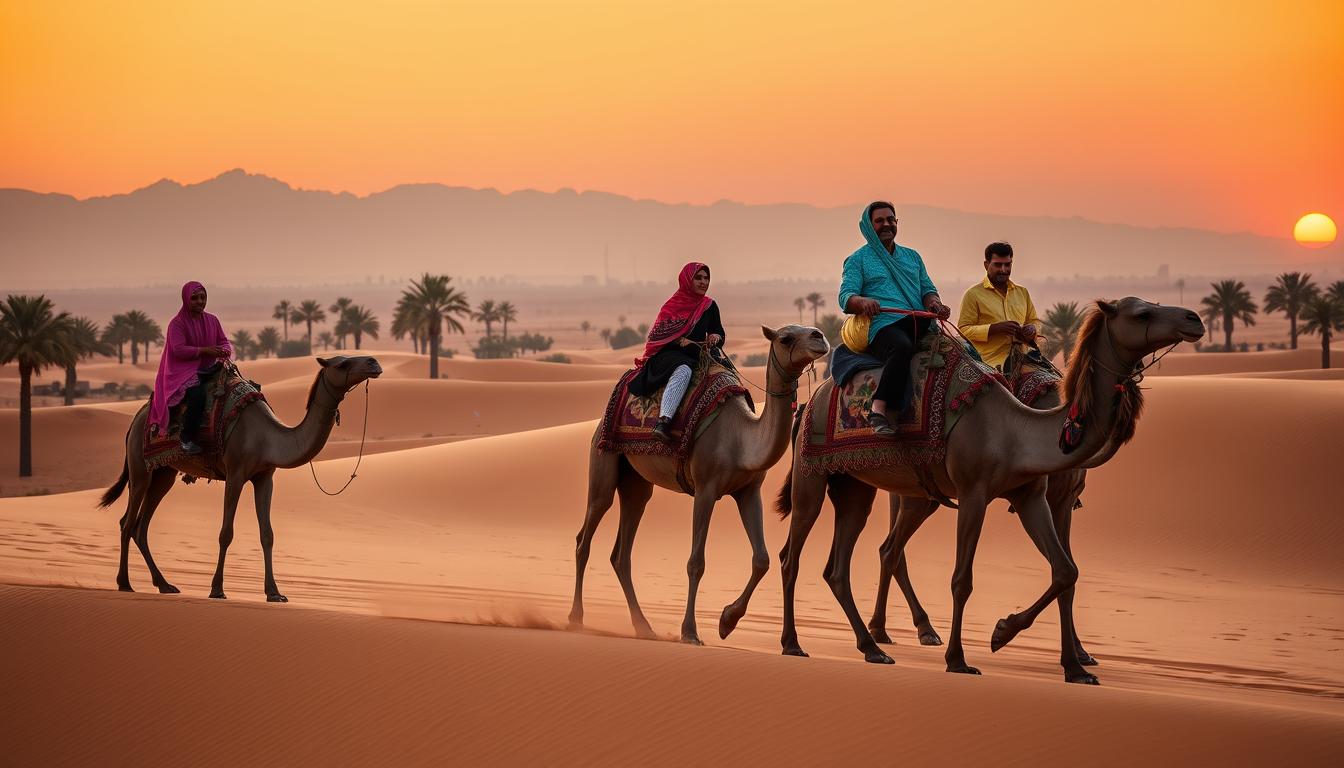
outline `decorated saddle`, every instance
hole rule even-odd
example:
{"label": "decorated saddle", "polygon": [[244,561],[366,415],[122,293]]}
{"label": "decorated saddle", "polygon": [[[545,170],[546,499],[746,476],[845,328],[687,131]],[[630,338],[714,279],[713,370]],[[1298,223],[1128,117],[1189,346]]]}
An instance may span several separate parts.
{"label": "decorated saddle", "polygon": [[878,436],[868,424],[867,414],[880,377],[883,360],[867,355],[860,355],[838,346],[832,364],[833,379],[830,390],[821,392],[808,403],[802,416],[803,439],[801,454],[802,471],[808,474],[847,472],[894,464],[918,466],[943,461],[948,434],[985,386],[995,381],[1007,385],[1002,375],[982,362],[960,342],[934,328],[920,339],[919,349],[912,359],[910,397],[895,419],[888,419],[898,434],[896,438]]}
{"label": "decorated saddle", "polygon": [[1031,407],[1045,392],[1056,391],[1062,378],[1060,373],[1044,356],[1037,348],[1014,345],[1013,350],[1005,361],[1003,368],[1010,392],[1023,404]]}
{"label": "decorated saddle", "polygon": [[727,362],[712,357],[708,351],[702,351],[699,361],[693,372],[686,394],[671,423],[670,432],[674,442],[666,444],[653,435],[653,429],[660,415],[662,387],[650,396],[643,397],[630,393],[628,388],[638,369],[627,371],[615,387],[603,416],[597,446],[600,451],[614,453],[658,455],[687,458],[695,441],[718,415],[718,407],[730,398],[739,395],[745,396],[749,407],[754,408],[749,392],[743,385],[737,371]]}
{"label": "decorated saddle", "polygon": [[151,472],[164,466],[191,467],[192,471],[182,470],[189,475],[224,480],[222,460],[224,447],[239,416],[246,407],[256,402],[265,400],[259,385],[244,378],[234,365],[228,363],[207,382],[203,423],[197,433],[196,443],[204,449],[201,454],[189,455],[182,452],[180,438],[186,403],[180,403],[171,410],[168,431],[162,434],[149,434],[150,426],[146,426],[144,458],[147,470]]}

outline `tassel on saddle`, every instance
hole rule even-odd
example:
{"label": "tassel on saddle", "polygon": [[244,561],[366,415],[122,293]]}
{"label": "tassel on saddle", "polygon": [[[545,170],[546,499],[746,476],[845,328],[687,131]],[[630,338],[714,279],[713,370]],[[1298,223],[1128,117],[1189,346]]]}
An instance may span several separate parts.
{"label": "tassel on saddle", "polygon": [[1069,408],[1067,418],[1060,431],[1059,446],[1063,454],[1069,454],[1081,444],[1085,427],[1085,416],[1079,407],[1079,403],[1075,401]]}

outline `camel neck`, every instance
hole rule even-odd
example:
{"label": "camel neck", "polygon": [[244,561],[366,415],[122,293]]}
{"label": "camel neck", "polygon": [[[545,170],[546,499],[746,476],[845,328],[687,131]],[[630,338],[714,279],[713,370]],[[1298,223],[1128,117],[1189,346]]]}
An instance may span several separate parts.
{"label": "camel neck", "polygon": [[324,380],[325,370],[319,372],[308,407],[303,419],[297,426],[285,428],[284,439],[274,443],[272,462],[276,467],[289,468],[301,466],[314,458],[326,443],[334,426],[336,414],[343,397],[338,388],[333,388]]}
{"label": "camel neck", "polygon": [[793,412],[793,404],[796,400],[798,374],[794,374],[780,367],[775,360],[773,350],[767,366],[765,402],[760,416],[753,421],[749,428],[751,438],[744,447],[743,467],[753,471],[763,471],[776,464],[788,448]]}

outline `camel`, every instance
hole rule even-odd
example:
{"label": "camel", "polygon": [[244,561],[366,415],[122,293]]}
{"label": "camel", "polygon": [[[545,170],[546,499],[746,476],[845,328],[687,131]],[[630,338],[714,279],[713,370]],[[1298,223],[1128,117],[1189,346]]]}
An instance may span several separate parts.
{"label": "camel", "polygon": [[[888,567],[888,552],[880,551],[880,581],[873,614],[867,626],[875,641],[880,644],[890,644],[894,642],[886,630],[886,612],[890,582],[893,577],[906,599],[919,643],[925,646],[942,646],[942,639],[933,627],[910,582],[904,555],[898,558],[895,572]],[[1065,552],[1073,559],[1070,543],[1072,513],[1085,485],[1086,469],[1069,469],[1050,475],[1047,484],[1047,501],[1050,507],[1055,528]],[[939,508],[939,502],[925,497],[902,496],[892,493],[889,498],[889,531],[894,531],[899,515],[909,516],[912,533]],[[1041,394],[1031,406],[1039,410],[1048,410],[1059,407],[1062,403],[1058,389],[1053,389]],[[1075,650],[1082,666],[1093,666],[1099,663],[1084,648],[1075,628]]]}
{"label": "camel", "polygon": [[[252,482],[264,562],[264,589],[268,602],[288,602],[275,583],[272,564],[273,533],[270,521],[270,506],[275,469],[300,467],[316,456],[325,444],[338,417],[338,409],[345,395],[360,383],[381,375],[382,369],[374,357],[336,357],[316,360],[321,366],[309,392],[304,420],[296,427],[285,426],[263,400],[242,410],[225,446],[222,459],[225,484],[223,521],[219,539],[220,552],[209,597],[224,600],[223,581],[226,551],[232,540],[235,515],[244,484]],[[189,456],[149,473],[142,458],[149,406],[147,402],[133,419],[126,438],[126,453],[121,477],[103,494],[98,507],[109,507],[129,485],[128,507],[120,522],[121,546],[117,584],[121,591],[133,592],[128,575],[128,543],[133,537],[160,594],[179,593],[179,589],[167,581],[154,562],[149,546],[148,533],[151,518],[180,471],[196,476],[212,476],[197,456]]]}
{"label": "camel", "polygon": [[[959,499],[956,560],[952,581],[953,617],[945,658],[949,673],[981,674],[966,662],[961,633],[963,611],[972,591],[973,562],[988,500],[1003,497],[1014,505],[1024,529],[1050,562],[1053,579],[1044,594],[1026,610],[998,621],[990,645],[995,652],[1031,625],[1043,609],[1057,599],[1060,612],[1062,665],[1066,682],[1098,684],[1098,678],[1085,670],[1078,659],[1072,617],[1072,590],[1079,574],[1055,527],[1046,494],[1047,478],[1055,473],[1101,466],[1133,437],[1143,398],[1136,384],[1142,357],[1165,347],[1202,338],[1205,329],[1197,314],[1184,308],[1163,307],[1130,296],[1117,302],[1099,301],[1082,326],[1076,351],[1063,383],[1068,406],[1040,412],[1021,404],[1004,386],[986,386],[948,438],[945,460],[931,472],[938,493]],[[903,496],[928,496],[911,466],[897,465],[848,474],[809,476],[801,471],[801,432],[795,442],[794,461],[776,505],[783,517],[792,513],[789,538],[781,554],[784,608],[781,644],[784,655],[806,656],[798,641],[794,612],[794,595],[802,548],[828,493],[836,512],[835,534],[824,577],[851,624],[859,649],[870,663],[895,663],[878,646],[856,608],[850,585],[850,560],[878,488]],[[883,546],[889,568],[896,572],[905,544],[921,520],[916,515],[901,514]],[[834,382],[823,383],[813,399],[825,403]],[[1066,428],[1077,439],[1067,451],[1060,445]]]}
{"label": "camel", "polygon": [[[698,586],[705,569],[705,546],[714,504],[724,496],[733,496],[753,551],[750,579],[740,597],[721,611],[719,635],[726,638],[745,613],[752,593],[768,569],[770,560],[764,538],[761,487],[767,472],[787,451],[798,379],[811,364],[830,350],[824,335],[815,328],[789,325],[773,330],[762,326],[763,335],[771,342],[766,374],[766,401],[759,417],[751,412],[743,398],[732,398],[720,406],[721,412],[696,441],[684,471],[694,489],[691,553],[687,565],[689,588],[681,635],[682,642],[702,646],[694,614]],[[620,498],[619,533],[610,559],[624,592],[636,634],[647,639],[655,636],[637,601],[631,577],[631,554],[637,529],[655,485],[683,493],[677,479],[676,462],[672,457],[599,452],[600,425],[591,442],[589,486],[585,520],[577,536],[575,593],[569,620],[572,627],[583,627],[583,584],[592,538],[617,493]]]}

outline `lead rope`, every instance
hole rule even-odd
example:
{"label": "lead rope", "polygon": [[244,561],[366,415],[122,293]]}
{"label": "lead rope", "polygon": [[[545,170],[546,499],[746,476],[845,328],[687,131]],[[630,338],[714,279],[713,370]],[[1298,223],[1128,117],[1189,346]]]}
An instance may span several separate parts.
{"label": "lead rope", "polygon": [[[365,405],[360,447],[356,464],[344,485],[338,490],[334,492],[326,490],[317,478],[312,460],[308,463],[315,483],[321,492],[329,496],[338,496],[346,490],[357,476],[357,472],[361,463],[365,445],[369,407],[369,398],[368,394],[369,382],[366,378],[365,383]],[[335,412],[335,417],[338,427],[340,422],[339,407]]]}

